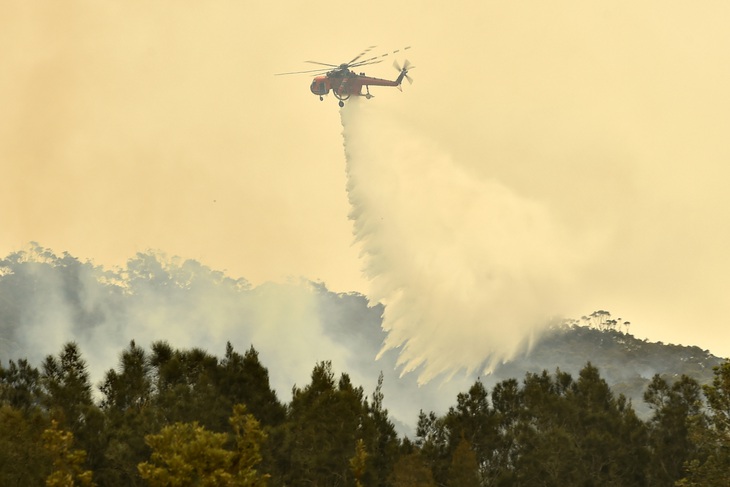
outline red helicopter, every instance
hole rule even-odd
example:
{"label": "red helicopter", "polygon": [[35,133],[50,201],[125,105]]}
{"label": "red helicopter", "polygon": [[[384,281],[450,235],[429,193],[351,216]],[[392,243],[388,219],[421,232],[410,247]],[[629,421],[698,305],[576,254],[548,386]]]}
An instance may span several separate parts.
{"label": "red helicopter", "polygon": [[[339,106],[343,107],[345,101],[353,95],[364,96],[368,99],[373,97],[369,90],[369,86],[391,86],[400,89],[403,78],[412,83],[412,78],[408,75],[408,71],[414,68],[407,59],[402,67],[395,60],[393,64],[400,74],[394,81],[366,76],[364,72],[356,73],[353,69],[368,65],[380,63],[387,56],[398,53],[401,49],[373,57],[361,60],[363,56],[372,50],[376,46],[370,46],[347,63],[338,64],[332,64],[313,61],[304,61],[308,63],[329,67],[325,69],[322,68],[302,71],[279,73],[274,75],[309,74],[315,76],[310,87],[312,94],[319,95],[320,100],[324,100],[324,96],[331,91],[339,101]],[[411,48],[409,46],[402,49],[404,51]],[[361,92],[364,85],[366,92]]]}

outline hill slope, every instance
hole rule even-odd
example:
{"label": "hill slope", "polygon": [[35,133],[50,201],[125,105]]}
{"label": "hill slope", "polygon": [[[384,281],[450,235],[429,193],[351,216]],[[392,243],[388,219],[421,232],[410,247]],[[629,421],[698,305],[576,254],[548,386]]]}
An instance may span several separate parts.
{"label": "hill slope", "polygon": [[559,369],[575,376],[588,361],[597,367],[615,392],[629,396],[640,415],[648,414],[642,398],[644,388],[655,372],[670,378],[686,374],[705,384],[712,378],[712,368],[722,360],[696,347],[652,343],[612,329],[600,330],[584,326],[557,325],[549,329],[532,347],[510,362],[497,366],[490,375],[460,373],[419,386],[413,373],[400,377],[397,350],[388,351],[375,361],[386,334],[381,327],[382,305],[370,307],[365,296],[355,293],[343,294],[330,292],[325,285],[308,282],[251,286],[243,279],[232,279],[195,261],[180,261],[155,253],[139,253],[122,269],[107,270],[65,254],[59,256],[37,245],[0,260],[0,360],[26,358],[38,366],[47,354],[55,354],[65,342],[76,341],[86,356],[94,380],[100,380],[104,371],[116,366],[116,355],[132,338],[145,345],[157,340],[167,340],[175,347],[197,346],[221,354],[228,340],[241,351],[252,345],[260,352],[263,364],[270,369],[272,384],[284,401],[293,384],[307,383],[311,369],[320,360],[331,360],[337,370],[349,373],[356,384],[362,384],[367,392],[374,390],[379,372],[383,371],[385,402],[403,432],[416,420],[419,409],[442,412],[452,404],[457,394],[479,379],[489,387],[508,377],[520,379],[528,372]]}
{"label": "hill slope", "polygon": [[[554,325],[530,348],[508,362],[498,365],[490,374],[456,374],[453,380],[472,382],[478,379],[489,387],[503,380],[513,378],[522,379],[526,373],[553,372],[557,369],[577,377],[579,371],[589,362],[597,367],[614,392],[629,397],[640,416],[647,417],[650,411],[643,401],[643,392],[655,373],[671,381],[685,374],[703,384],[711,382],[714,368],[724,360],[699,347],[668,344],[639,339],[630,334],[609,328],[600,329],[571,322]],[[363,351],[358,366],[376,373],[380,369],[397,369],[397,353],[390,351],[377,363],[368,358],[378,353],[385,333],[380,327],[381,306],[369,308],[365,297],[359,294],[333,294],[320,285],[318,289],[323,310],[322,318],[326,330],[344,346]],[[412,373],[397,382],[402,392],[415,392],[418,388]]]}

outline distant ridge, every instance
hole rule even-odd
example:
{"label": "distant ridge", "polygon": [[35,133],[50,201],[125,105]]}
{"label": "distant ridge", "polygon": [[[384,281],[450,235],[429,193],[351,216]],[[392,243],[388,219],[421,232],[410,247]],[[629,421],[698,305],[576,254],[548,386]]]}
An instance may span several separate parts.
{"label": "distant ridge", "polygon": [[[650,412],[643,400],[644,391],[654,375],[658,374],[671,382],[685,374],[703,384],[710,383],[713,377],[713,368],[723,362],[723,359],[695,346],[667,344],[641,339],[618,329],[624,327],[619,320],[612,320],[609,312],[601,310],[581,320],[569,320],[553,324],[532,346],[509,361],[499,365],[489,374],[474,373],[469,375],[472,381],[479,379],[490,388],[500,381],[512,378],[522,380],[527,373],[555,372],[556,368],[575,376],[589,362],[598,368],[602,376],[616,394],[623,394],[632,401],[634,408],[640,416],[646,417]],[[326,330],[342,344],[360,350],[366,356],[377,352],[385,334],[380,327],[381,306],[368,308],[366,297],[357,293],[339,294],[331,293],[322,285],[317,285],[323,309],[322,315]],[[396,353],[388,355],[375,366],[384,369],[395,366]]]}
{"label": "distant ridge", "polygon": [[414,420],[419,407],[438,411],[452,403],[455,395],[479,379],[489,388],[506,379],[522,380],[526,374],[560,370],[575,376],[589,362],[596,367],[614,392],[630,398],[637,413],[645,418],[650,412],[643,400],[643,392],[655,373],[671,381],[684,374],[704,384],[712,381],[714,367],[724,360],[701,348],[640,340],[627,332],[629,323],[611,319],[610,312],[601,310],[581,319],[553,324],[532,346],[507,363],[499,364],[490,374],[457,372],[449,381],[441,378],[419,387],[416,372],[399,377],[398,350],[390,350],[379,360],[375,360],[386,334],[381,328],[383,305],[369,306],[366,296],[358,293],[333,293],[323,283],[269,284],[253,288],[243,279],[234,279],[192,260],[170,259],[157,252],[137,253],[123,269],[108,270],[64,253],[59,255],[34,243],[28,249],[0,258],[0,361],[25,358],[38,365],[47,353],[55,353],[64,341],[77,340],[93,367],[91,373],[99,380],[101,372],[115,365],[106,350],[115,352],[132,338],[140,341],[164,338],[181,347],[192,335],[201,347],[222,351],[227,339],[246,347],[253,344],[261,352],[283,398],[292,386],[291,378],[308,371],[317,361],[339,356],[338,367],[353,374],[370,389],[381,371],[385,376],[384,389],[386,401],[404,424]]}
{"label": "distant ridge", "polygon": [[486,381],[490,383],[509,378],[522,378],[526,373],[547,370],[551,373],[558,369],[577,377],[578,371],[589,362],[598,368],[602,376],[616,395],[620,393],[631,399],[634,408],[641,417],[650,413],[643,400],[644,390],[654,375],[658,374],[671,383],[683,375],[693,378],[702,384],[711,383],[713,376],[713,368],[723,362],[723,359],[695,346],[685,346],[642,340],[624,332],[608,329],[601,330],[587,326],[573,324],[554,327],[528,352],[507,363],[500,365]]}

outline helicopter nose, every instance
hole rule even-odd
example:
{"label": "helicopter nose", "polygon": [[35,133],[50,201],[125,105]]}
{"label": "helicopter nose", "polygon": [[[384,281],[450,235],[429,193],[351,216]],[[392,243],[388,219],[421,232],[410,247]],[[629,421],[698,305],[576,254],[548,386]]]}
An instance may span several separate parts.
{"label": "helicopter nose", "polygon": [[313,94],[319,95],[323,95],[327,94],[328,90],[328,88],[323,80],[314,80],[311,85],[310,89]]}

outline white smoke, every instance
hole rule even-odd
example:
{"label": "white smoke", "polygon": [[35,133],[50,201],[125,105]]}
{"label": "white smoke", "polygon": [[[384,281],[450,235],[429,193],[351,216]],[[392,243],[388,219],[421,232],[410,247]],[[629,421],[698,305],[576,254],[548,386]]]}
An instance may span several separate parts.
{"label": "white smoke", "polygon": [[[287,402],[291,386],[307,384],[312,367],[317,361],[330,360],[342,370],[346,367],[349,353],[347,349],[329,338],[323,328],[318,293],[307,281],[283,283],[265,283],[253,288],[243,279],[232,279],[195,261],[168,257],[161,253],[137,254],[124,269],[108,270],[81,262],[71,256],[57,257],[50,251],[36,246],[22,253],[21,263],[11,264],[18,276],[6,275],[0,283],[0,361],[27,357],[32,365],[39,366],[46,355],[56,355],[66,342],[75,341],[82,351],[94,384],[99,383],[107,370],[117,366],[118,355],[133,339],[138,345],[149,347],[153,342],[163,340],[180,349],[201,348],[216,356],[222,356],[228,340],[240,354],[253,345],[259,352],[263,364],[269,368],[272,387],[277,390],[281,399]],[[12,289],[14,283],[22,289]]]}
{"label": "white smoke", "polygon": [[233,278],[193,260],[187,260],[152,251],[135,255],[124,268],[110,269],[84,262],[68,254],[58,255],[33,243],[28,249],[0,258],[0,365],[5,366],[8,360],[27,358],[32,366],[40,367],[46,355],[56,355],[68,341],[75,341],[79,345],[94,385],[99,385],[108,369],[118,367],[118,356],[131,340],[148,349],[154,341],[164,340],[177,349],[199,348],[221,358],[229,341],[240,354],[253,345],[269,373],[271,385],[282,401],[288,402],[293,385],[303,386],[309,382],[311,370],[318,361],[329,360],[337,373],[348,373],[354,383],[369,392],[375,389],[380,371],[384,374],[385,403],[401,433],[411,434],[419,409],[445,412],[458,393],[467,389],[474,377],[463,377],[446,384],[418,387],[413,376],[398,378],[395,363],[397,354],[392,351],[376,362],[375,358],[384,335],[380,327],[380,308],[369,308],[360,294],[337,294],[329,291],[324,284],[303,280],[293,280],[281,283],[269,282],[253,287],[244,278]]}
{"label": "white smoke", "polygon": [[383,350],[400,349],[399,362],[404,374],[418,369],[420,383],[426,382],[443,373],[451,374],[462,369],[470,372],[481,367],[487,369],[526,348],[561,308],[577,261],[546,209],[538,203],[519,196],[496,181],[475,179],[463,171],[445,152],[426,140],[402,129],[371,106],[351,100],[341,112],[348,179],[348,190],[356,239],[362,247],[365,275],[370,281],[369,300],[385,304],[383,327],[388,333]]}

